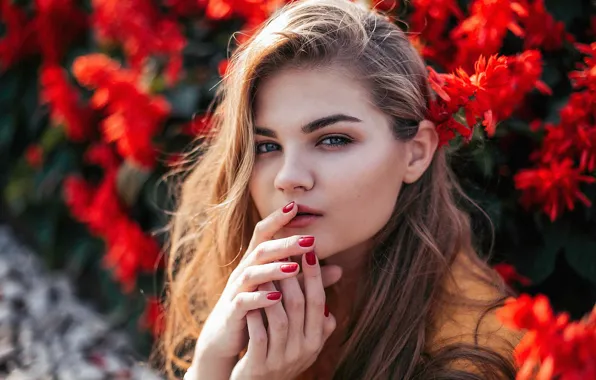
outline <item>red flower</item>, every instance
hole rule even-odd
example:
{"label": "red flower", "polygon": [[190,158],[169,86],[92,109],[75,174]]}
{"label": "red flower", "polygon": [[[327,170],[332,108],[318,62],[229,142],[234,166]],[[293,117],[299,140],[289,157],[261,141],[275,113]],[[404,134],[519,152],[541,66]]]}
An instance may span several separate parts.
{"label": "red flower", "polygon": [[446,145],[455,137],[457,132],[467,141],[472,138],[473,129],[460,123],[454,119],[452,111],[447,103],[440,99],[439,100],[430,102],[426,118],[434,123],[439,137],[438,149],[439,148]]}
{"label": "red flower", "polygon": [[5,30],[4,36],[0,37],[0,71],[10,67],[25,57],[33,55],[39,51],[39,45],[37,39],[37,29],[35,23],[28,19],[26,12],[19,7],[15,2],[8,0],[0,0],[0,22],[4,24]]}
{"label": "red flower", "polygon": [[160,131],[169,113],[169,105],[163,97],[157,96],[151,96],[137,85],[137,77],[135,73],[120,68],[119,64],[100,54],[78,57],[73,64],[73,71],[80,83],[91,89],[96,89],[92,102],[94,107],[104,109],[108,115],[101,123],[102,132],[106,141],[115,142],[119,152],[123,157],[127,157],[141,166],[148,168],[154,167],[156,154],[152,139]]}
{"label": "red flower", "polygon": [[527,10],[519,2],[507,0],[474,0],[470,7],[470,15],[451,31],[451,37],[457,48],[457,53],[454,60],[449,68],[462,67],[467,71],[471,71],[471,65],[480,55],[489,56],[498,53],[502,45],[503,40],[508,30],[521,37],[525,34],[517,22],[517,17],[527,14]]}
{"label": "red flower", "polygon": [[517,189],[522,191],[521,202],[524,207],[528,208],[533,205],[540,205],[542,209],[549,217],[552,222],[566,209],[573,210],[575,202],[578,199],[588,207],[591,206],[591,202],[587,198],[579,189],[580,183],[592,183],[596,182],[596,178],[589,176],[581,175],[581,170],[572,167],[574,163],[569,159],[565,159],[560,162],[554,161],[539,168],[522,170],[514,176],[515,186]]}
{"label": "red flower", "polygon": [[586,56],[583,64],[578,65],[581,70],[570,72],[569,77],[572,81],[574,89],[580,89],[584,87],[589,91],[596,93],[596,42],[594,42],[590,45],[580,44],[576,44],[577,49]]}
{"label": "red flower", "polygon": [[146,235],[137,224],[123,216],[118,219],[114,220],[106,234],[107,244],[107,252],[103,259],[103,262],[107,268],[111,269],[116,280],[122,285],[124,292],[129,293],[134,289],[138,273],[142,272],[147,273],[154,273],[160,267],[161,263],[159,259],[160,255],[160,248],[156,241],[151,237]]}
{"label": "red flower", "polygon": [[544,0],[520,0],[520,4],[528,11],[519,15],[519,20],[525,31],[524,44],[524,49],[539,48],[549,51],[561,48],[565,38],[569,38],[565,30],[565,24],[561,21],[556,21],[550,13],[545,9]]}
{"label": "red flower", "polygon": [[170,84],[176,81],[182,67],[182,51],[187,43],[175,20],[168,18],[159,12],[157,7],[150,0],[92,0],[93,10],[92,21],[99,39],[106,42],[117,41],[121,43],[129,64],[135,73],[141,73],[148,59],[152,57],[162,57],[167,61],[166,78]]}
{"label": "red flower", "polygon": [[516,379],[520,380],[539,379],[555,379],[568,380],[591,379],[596,377],[596,364],[593,359],[596,347],[596,308],[584,320],[571,322],[566,312],[555,316],[548,300],[545,296],[539,295],[533,298],[527,295],[522,295],[517,299],[508,299],[503,307],[497,311],[497,317],[507,326],[514,329],[528,330],[514,351],[516,364],[520,367]]}
{"label": "red flower", "polygon": [[516,271],[515,267],[509,264],[501,263],[493,267],[499,274],[508,285],[513,286],[516,282],[523,286],[528,286],[531,284],[530,280],[526,277],[521,275]]}
{"label": "red flower", "polygon": [[107,144],[90,147],[84,158],[87,163],[99,165],[104,169],[104,177],[97,187],[91,185],[81,178],[73,176],[66,178],[64,185],[65,201],[75,219],[86,224],[91,232],[105,241],[107,252],[103,259],[104,264],[111,269],[115,278],[121,285],[125,292],[133,291],[137,276],[141,272],[153,273],[163,262],[160,258],[160,248],[155,240],[143,232],[139,225],[130,219],[125,208],[119,200],[116,188],[116,181],[119,162]]}
{"label": "red flower", "polygon": [[88,19],[87,14],[76,6],[76,2],[69,0],[35,0],[36,14],[35,20],[37,28],[37,36],[44,60],[46,64],[58,64],[69,46],[74,42],[76,38],[80,38],[88,26]]}
{"label": "red flower", "polygon": [[15,2],[8,0],[0,0],[0,20],[6,27],[5,37],[0,38],[0,69],[7,69],[22,59],[41,52],[45,63],[50,64],[58,64],[67,49],[75,39],[82,35],[87,26],[87,14],[76,7],[74,2],[70,0],[35,0],[35,14],[31,19]]}
{"label": "red flower", "polygon": [[411,3],[414,9],[409,19],[410,31],[416,33],[421,33],[422,38],[432,44],[436,41],[443,39],[443,35],[452,15],[459,20],[465,18],[456,0],[413,0]]}
{"label": "red flower", "polygon": [[30,166],[37,169],[42,167],[43,161],[43,148],[38,145],[29,145],[25,151],[25,159]]}
{"label": "red flower", "polygon": [[212,131],[212,122],[211,115],[205,114],[201,115],[197,115],[188,123],[183,126],[181,131],[182,133],[196,137],[201,137],[208,136]]}
{"label": "red flower", "polygon": [[144,329],[149,329],[152,333],[154,337],[160,336],[164,330],[165,324],[165,314],[162,306],[158,298],[154,296],[151,296],[147,299],[144,313],[140,322],[140,327]]}
{"label": "red flower", "polygon": [[74,87],[69,84],[66,78],[66,73],[61,67],[53,65],[42,66],[40,79],[41,85],[40,102],[48,103],[50,107],[50,116],[54,124],[63,126],[69,139],[79,142],[89,139],[91,135],[92,119],[92,110],[85,106],[81,105],[78,92]]}

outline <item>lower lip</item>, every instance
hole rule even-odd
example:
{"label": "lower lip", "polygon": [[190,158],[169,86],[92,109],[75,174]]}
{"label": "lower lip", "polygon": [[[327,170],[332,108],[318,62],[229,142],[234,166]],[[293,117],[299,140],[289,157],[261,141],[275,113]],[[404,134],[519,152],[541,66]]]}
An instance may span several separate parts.
{"label": "lower lip", "polygon": [[292,219],[289,223],[285,225],[285,227],[294,228],[298,228],[305,227],[313,223],[319,218],[322,216],[316,215],[303,215],[301,216],[297,216]]}

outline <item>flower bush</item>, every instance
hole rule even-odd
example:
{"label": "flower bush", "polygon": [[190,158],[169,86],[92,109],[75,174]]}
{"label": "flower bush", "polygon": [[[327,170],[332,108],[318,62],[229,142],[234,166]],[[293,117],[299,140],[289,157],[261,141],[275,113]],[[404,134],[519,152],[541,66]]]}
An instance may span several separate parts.
{"label": "flower bush", "polygon": [[[225,73],[228,41],[235,31],[234,43],[242,43],[284,0],[253,1],[249,0],[0,0],[0,179],[3,214],[31,236],[31,242],[50,267],[63,269],[76,280],[82,296],[91,298],[106,315],[109,322],[134,334],[141,350],[148,351],[152,337],[161,332],[160,295],[166,236],[162,233],[172,202],[163,176],[180,162],[180,153],[209,133],[208,107],[221,76]],[[529,331],[516,352],[520,379],[583,379],[596,377],[596,326],[593,308],[596,298],[596,189],[596,18],[591,2],[543,0],[413,0],[406,2],[383,0],[365,3],[382,11],[404,29],[427,62],[431,84],[437,95],[427,114],[437,125],[442,145],[452,152],[451,163],[465,190],[481,209],[468,207],[482,252],[493,251],[492,261],[505,280],[523,293],[517,300],[510,300],[498,313],[508,326]]]}

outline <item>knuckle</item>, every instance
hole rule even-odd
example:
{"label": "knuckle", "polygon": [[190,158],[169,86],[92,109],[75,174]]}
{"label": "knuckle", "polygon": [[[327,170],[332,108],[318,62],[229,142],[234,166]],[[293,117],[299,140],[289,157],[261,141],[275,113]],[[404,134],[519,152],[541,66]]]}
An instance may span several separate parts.
{"label": "knuckle", "polygon": [[295,297],[286,297],[285,302],[285,306],[290,310],[295,311],[299,311],[304,309],[305,303],[303,298],[294,296]]}
{"label": "knuckle", "polygon": [[256,335],[250,338],[254,340],[254,344],[259,347],[266,347],[268,343],[268,339],[266,334],[264,333],[257,333],[259,334],[254,334]]}
{"label": "knuckle", "polygon": [[280,318],[275,318],[270,321],[270,328],[274,331],[279,332],[283,332],[287,331],[289,323],[287,318],[285,317],[278,317]]}
{"label": "knuckle", "polygon": [[256,234],[263,234],[266,230],[266,228],[267,224],[265,220],[260,220],[260,221],[256,223],[254,230]]}
{"label": "knuckle", "polygon": [[258,244],[254,251],[254,259],[258,261],[265,256],[268,250],[268,246],[265,241],[262,243]]}
{"label": "knuckle", "polygon": [[276,373],[282,370],[282,367],[279,361],[271,361],[267,363],[267,365],[268,371],[272,373]]}
{"label": "knuckle", "polygon": [[299,351],[294,349],[287,352],[285,356],[286,356],[286,360],[291,363],[300,361],[301,359],[301,355]]}
{"label": "knuckle", "polygon": [[232,304],[233,308],[240,310],[241,310],[244,308],[245,304],[245,300],[241,296],[237,295],[233,300]]}
{"label": "knuckle", "polygon": [[317,308],[324,309],[326,301],[324,297],[316,296],[318,297],[313,297],[310,301],[313,306]]}
{"label": "knuckle", "polygon": [[309,355],[313,355],[317,353],[321,345],[321,341],[320,337],[316,336],[317,337],[313,337],[305,342],[304,347],[305,352],[309,354]]}
{"label": "knuckle", "polygon": [[247,268],[241,273],[239,277],[239,281],[241,285],[245,285],[250,284],[254,276],[253,275],[249,269]]}

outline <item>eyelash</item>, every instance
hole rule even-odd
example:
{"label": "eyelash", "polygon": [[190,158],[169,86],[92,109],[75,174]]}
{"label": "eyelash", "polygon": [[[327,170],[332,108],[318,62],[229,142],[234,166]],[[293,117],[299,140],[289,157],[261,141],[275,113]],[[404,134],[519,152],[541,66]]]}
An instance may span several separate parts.
{"label": "eyelash", "polygon": [[[323,139],[316,145],[319,145],[321,141],[327,140],[330,139],[341,139],[342,141],[341,143],[335,144],[324,144],[337,149],[350,144],[354,141],[353,140],[347,137],[343,136],[339,136],[335,135],[336,136],[327,136]],[[255,151],[257,155],[261,154],[270,153],[273,151],[262,152],[259,152],[259,148],[263,145],[271,144],[275,145],[279,145],[279,144],[271,142],[263,142],[255,144]]]}

